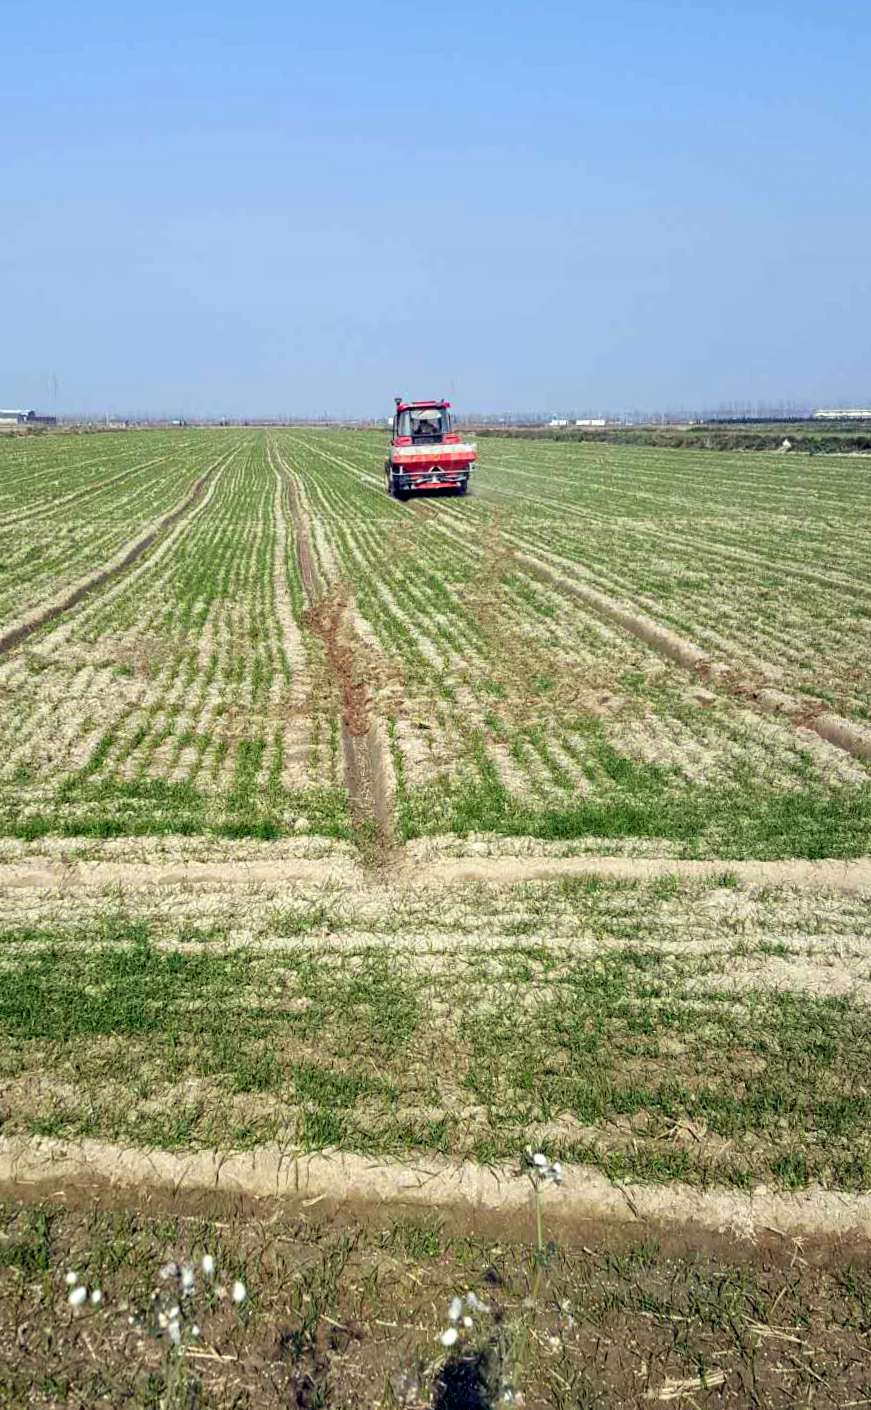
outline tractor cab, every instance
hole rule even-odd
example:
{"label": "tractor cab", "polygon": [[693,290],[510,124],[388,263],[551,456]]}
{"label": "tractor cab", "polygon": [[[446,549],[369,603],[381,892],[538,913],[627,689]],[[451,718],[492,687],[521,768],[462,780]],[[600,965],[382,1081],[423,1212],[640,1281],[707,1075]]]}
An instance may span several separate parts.
{"label": "tractor cab", "polygon": [[394,445],[440,444],[454,440],[452,413],[448,402],[420,402],[404,403],[397,399],[393,427]]}

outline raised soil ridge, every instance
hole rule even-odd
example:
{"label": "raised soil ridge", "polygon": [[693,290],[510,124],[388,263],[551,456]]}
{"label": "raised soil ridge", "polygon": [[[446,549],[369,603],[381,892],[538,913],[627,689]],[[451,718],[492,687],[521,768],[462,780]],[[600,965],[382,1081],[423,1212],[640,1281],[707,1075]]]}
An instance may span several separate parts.
{"label": "raised soil ridge", "polygon": [[[66,1182],[114,1188],[171,1190],[175,1193],[203,1192],[253,1198],[318,1200],[465,1209],[512,1218],[530,1206],[530,1183],[520,1168],[480,1165],[424,1155],[414,1163],[382,1162],[361,1155],[338,1152],[303,1154],[268,1146],[245,1152],[201,1151],[189,1154],[131,1148],[89,1140],[73,1142],[49,1138],[0,1138],[0,1185],[11,1185],[21,1194]],[[761,1186],[749,1193],[713,1187],[703,1191],[683,1184],[614,1184],[592,1166],[565,1167],[563,1184],[547,1191],[552,1214],[564,1222],[592,1220],[680,1225],[752,1238],[756,1232],[771,1231],[785,1236],[820,1235],[871,1238],[871,1193],[840,1193],[813,1187],[801,1192],[777,1192]]]}

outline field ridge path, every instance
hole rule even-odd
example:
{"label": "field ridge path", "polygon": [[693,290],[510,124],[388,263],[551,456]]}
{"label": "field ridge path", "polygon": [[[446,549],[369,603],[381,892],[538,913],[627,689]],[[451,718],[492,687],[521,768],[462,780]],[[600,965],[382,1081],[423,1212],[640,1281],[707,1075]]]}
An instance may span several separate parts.
{"label": "field ridge path", "polygon": [[[578,856],[570,857],[431,857],[422,865],[412,846],[392,848],[393,881],[400,884],[404,878],[416,888],[437,889],[447,882],[465,881],[493,885],[589,877],[628,882],[670,877],[691,881],[727,874],[746,886],[777,886],[871,894],[871,856],[845,860],[827,859],[748,860]],[[0,863],[0,894],[10,889],[57,889],[214,884],[282,883],[288,881],[365,885],[365,871],[342,855],[320,858],[264,858],[241,861],[178,860],[159,862],[82,861],[47,858]]]}
{"label": "field ridge path", "polygon": [[[183,1154],[157,1149],[141,1149],[96,1141],[0,1136],[0,1187],[13,1185],[20,1198],[24,1187],[83,1181],[94,1187],[170,1189],[175,1193],[200,1191],[255,1198],[352,1201],[427,1207],[465,1207],[515,1218],[530,1207],[528,1176],[516,1167],[455,1161],[431,1153],[404,1164],[336,1150],[313,1153],[267,1145],[244,1151],[201,1150]],[[563,1167],[563,1183],[549,1192],[549,1208],[556,1219],[687,1225],[749,1237],[768,1229],[786,1237],[819,1235],[871,1237],[871,1193],[844,1193],[813,1186],[804,1191],[779,1192],[760,1185],[750,1192],[712,1186],[701,1189],[683,1183],[635,1184],[615,1182],[591,1165]]]}

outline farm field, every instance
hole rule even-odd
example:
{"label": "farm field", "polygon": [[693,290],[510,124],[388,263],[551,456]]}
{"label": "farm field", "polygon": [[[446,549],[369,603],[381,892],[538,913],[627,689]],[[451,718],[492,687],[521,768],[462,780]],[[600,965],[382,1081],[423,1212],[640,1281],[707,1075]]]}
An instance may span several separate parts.
{"label": "farm field", "polygon": [[[0,1194],[0,1326],[38,1322],[37,1306],[59,1308],[57,1340],[18,1335],[18,1371],[0,1372],[0,1406],[20,1404],[22,1374],[43,1386],[32,1404],[65,1404],[58,1368],[75,1365],[76,1403],[158,1404],[169,1362],[138,1321],[118,1333],[116,1309],[146,1303],[161,1267],[223,1245],[228,1278],[244,1278],[251,1297],[237,1313],[209,1294],[197,1404],[423,1405],[450,1361],[438,1340],[452,1296],[473,1288],[512,1333],[476,1329],[527,1406],[809,1404],[860,1404],[870,1397],[867,1239],[871,1231],[871,624],[867,464],[864,460],[486,440],[470,497],[397,503],[384,494],[382,437],[366,432],[226,429],[0,443]],[[62,1278],[68,1266],[105,1288],[107,1306],[70,1311]],[[527,1147],[564,1165],[531,1209]],[[282,1284],[292,1285],[286,1328],[274,1330]]]}
{"label": "farm field", "polygon": [[[422,837],[529,837],[591,851],[635,850],[715,857],[862,855],[870,837],[871,578],[862,510],[868,472],[861,461],[628,450],[603,447],[487,444],[472,499],[398,504],[383,495],[377,437],[312,431],[183,433],[176,442],[144,432],[122,438],[125,465],[160,463],[109,482],[42,515],[39,505],[7,530],[14,544],[0,587],[30,631],[0,656],[0,829],[17,836],[210,833],[392,841]],[[9,503],[46,492],[49,446],[2,451]],[[46,622],[38,621],[45,601],[100,575],[145,528],[153,538],[132,562]],[[53,578],[24,570],[70,522],[75,556]],[[86,452],[67,441],[59,457]]]}

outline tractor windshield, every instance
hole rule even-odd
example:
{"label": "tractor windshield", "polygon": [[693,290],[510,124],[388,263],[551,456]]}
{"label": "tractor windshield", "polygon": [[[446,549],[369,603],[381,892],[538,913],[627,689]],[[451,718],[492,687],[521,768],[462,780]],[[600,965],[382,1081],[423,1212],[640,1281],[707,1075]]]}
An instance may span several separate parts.
{"label": "tractor windshield", "polygon": [[434,407],[432,408],[412,408],[402,411],[398,418],[396,434],[401,437],[411,437],[414,442],[420,441],[439,440],[451,430],[449,409]]}

